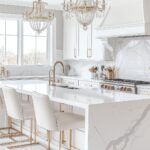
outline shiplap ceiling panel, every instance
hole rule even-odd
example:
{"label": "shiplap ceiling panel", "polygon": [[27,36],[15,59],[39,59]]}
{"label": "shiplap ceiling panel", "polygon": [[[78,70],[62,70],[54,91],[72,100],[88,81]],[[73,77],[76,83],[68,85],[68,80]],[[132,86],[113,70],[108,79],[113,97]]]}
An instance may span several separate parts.
{"label": "shiplap ceiling panel", "polygon": [[[32,4],[34,0],[0,0],[0,4],[11,5],[26,6],[32,6]],[[42,1],[48,2],[50,8],[55,8],[53,9],[57,8],[55,9],[61,9],[62,7],[63,0],[44,0]]]}

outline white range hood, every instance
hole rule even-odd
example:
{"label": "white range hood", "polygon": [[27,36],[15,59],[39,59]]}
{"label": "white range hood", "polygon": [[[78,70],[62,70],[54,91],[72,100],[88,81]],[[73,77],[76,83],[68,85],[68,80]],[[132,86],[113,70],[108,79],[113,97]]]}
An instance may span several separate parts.
{"label": "white range hood", "polygon": [[110,7],[108,9],[107,15],[103,19],[98,28],[98,37],[112,37],[133,36],[146,35],[150,35],[150,0],[110,0]]}

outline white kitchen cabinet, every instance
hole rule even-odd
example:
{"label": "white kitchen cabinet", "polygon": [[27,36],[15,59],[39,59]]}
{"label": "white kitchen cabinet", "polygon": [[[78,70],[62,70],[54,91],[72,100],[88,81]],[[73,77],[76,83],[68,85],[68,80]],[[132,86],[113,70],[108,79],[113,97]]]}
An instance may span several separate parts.
{"label": "white kitchen cabinet", "polygon": [[78,27],[79,32],[78,35],[79,33],[78,39],[79,37],[79,59],[88,59],[92,57],[92,25],[88,26],[87,30],[84,30],[82,26],[79,25],[79,29]]}
{"label": "white kitchen cabinet", "polygon": [[86,30],[84,30],[80,25],[79,30],[79,59],[92,60],[97,61],[101,61],[105,60],[104,55],[105,57],[104,52],[105,52],[104,49],[103,44],[100,39],[97,38],[97,33],[95,20],[92,25],[88,26],[88,29]]}
{"label": "white kitchen cabinet", "polygon": [[97,38],[97,30],[95,30],[97,24],[93,23],[92,25],[88,26],[87,30],[84,30],[82,26],[77,23],[76,20],[72,18],[73,19],[64,19],[64,44],[63,59],[66,60],[70,60],[68,59],[75,60],[89,60],[100,61],[105,60],[104,57],[104,49],[102,44],[100,40],[98,39]]}
{"label": "white kitchen cabinet", "polygon": [[65,19],[64,17],[64,32],[63,47],[63,58],[64,60],[73,59],[77,59],[78,55],[78,25],[75,19],[74,18],[70,19]]}

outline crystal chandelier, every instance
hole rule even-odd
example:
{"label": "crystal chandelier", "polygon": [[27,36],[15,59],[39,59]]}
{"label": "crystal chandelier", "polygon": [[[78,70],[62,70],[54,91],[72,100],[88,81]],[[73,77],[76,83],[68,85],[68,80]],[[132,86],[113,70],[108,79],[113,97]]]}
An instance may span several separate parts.
{"label": "crystal chandelier", "polygon": [[40,33],[46,29],[54,18],[54,13],[50,11],[49,12],[46,8],[47,5],[48,7],[48,3],[44,2],[41,1],[43,0],[37,0],[39,1],[35,1],[33,2],[33,6],[32,10],[28,11],[25,12],[24,17],[26,21],[30,22],[30,25],[33,30],[40,34]]}
{"label": "crystal chandelier", "polygon": [[69,15],[70,17],[73,13],[75,16],[77,21],[82,25],[84,26],[82,27],[86,30],[88,25],[90,25],[93,21],[94,18],[96,14],[101,14],[105,9],[105,0],[72,0],[74,1],[70,0],[64,0],[63,7],[64,11],[65,11],[67,16]]}

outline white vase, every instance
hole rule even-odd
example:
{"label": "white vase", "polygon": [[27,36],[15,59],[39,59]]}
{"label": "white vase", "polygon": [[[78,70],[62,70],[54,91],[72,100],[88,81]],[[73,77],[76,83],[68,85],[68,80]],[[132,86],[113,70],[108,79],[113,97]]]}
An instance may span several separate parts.
{"label": "white vase", "polygon": [[91,79],[96,79],[96,73],[91,73]]}

